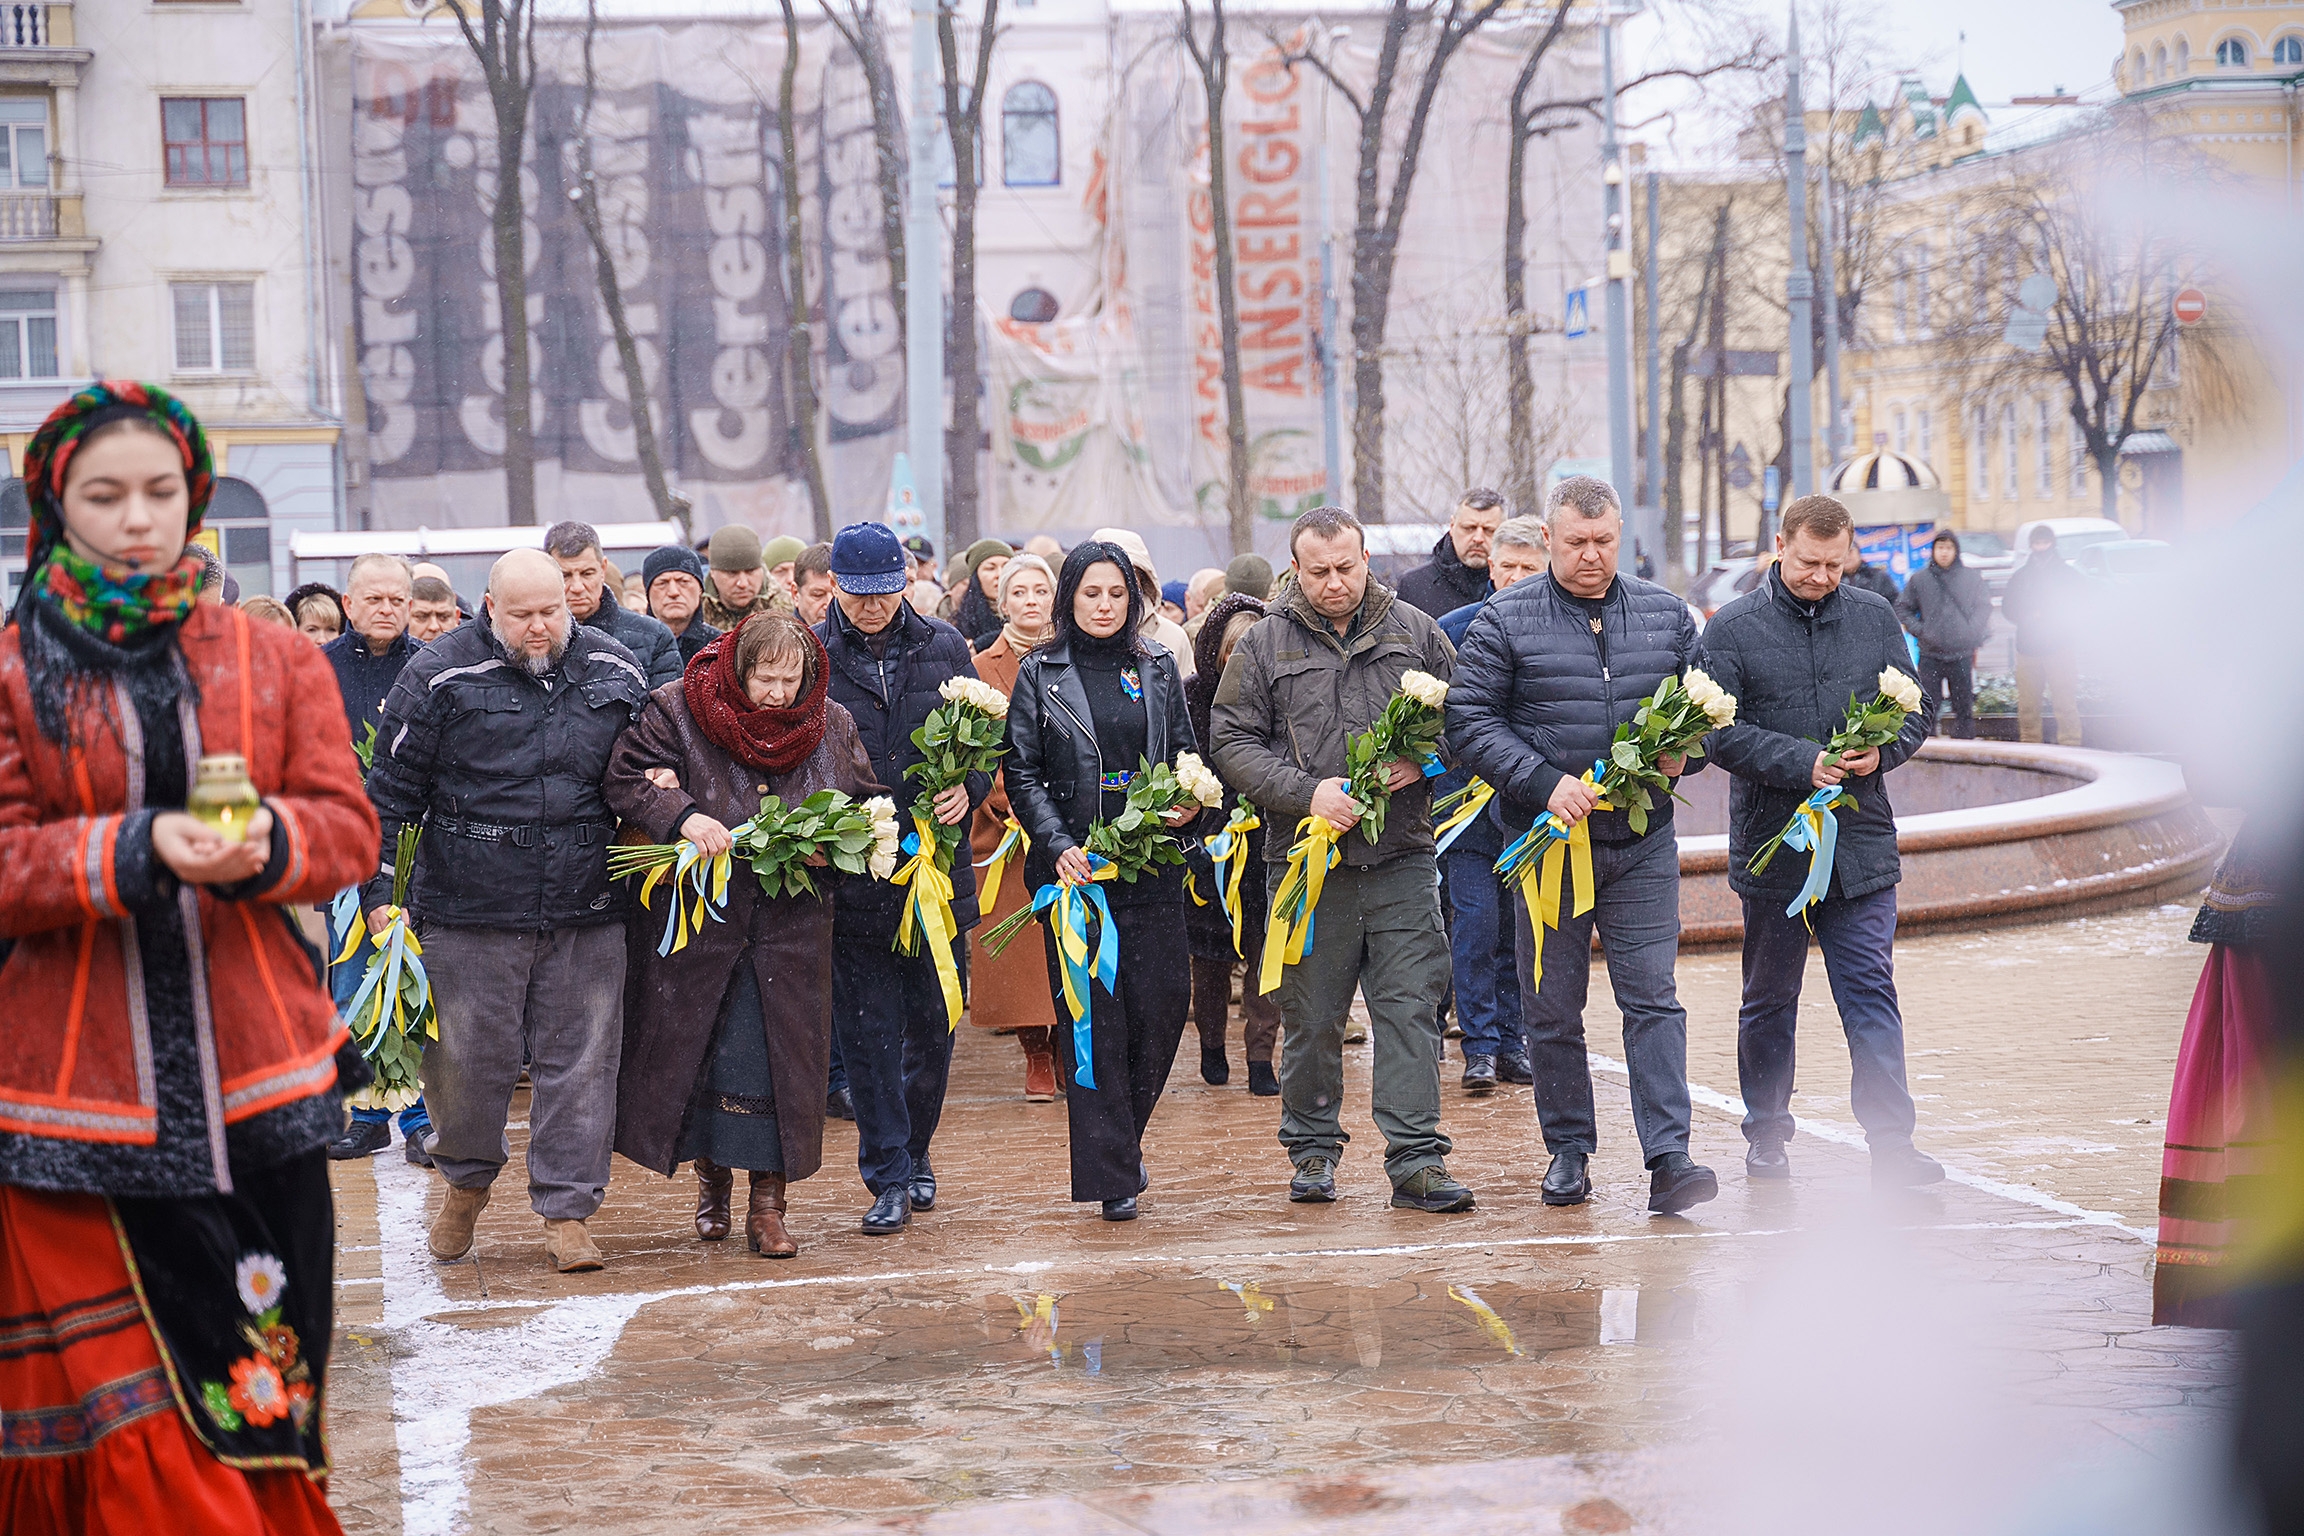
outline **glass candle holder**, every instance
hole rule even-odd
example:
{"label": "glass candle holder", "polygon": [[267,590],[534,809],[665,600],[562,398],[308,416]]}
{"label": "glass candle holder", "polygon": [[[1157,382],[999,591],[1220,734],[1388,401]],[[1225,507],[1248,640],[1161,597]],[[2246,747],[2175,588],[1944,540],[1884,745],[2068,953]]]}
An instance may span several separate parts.
{"label": "glass candle holder", "polygon": [[186,810],[225,841],[235,844],[244,840],[249,822],[261,803],[258,791],[249,777],[245,757],[233,753],[200,757],[196,769],[195,782],[187,798]]}

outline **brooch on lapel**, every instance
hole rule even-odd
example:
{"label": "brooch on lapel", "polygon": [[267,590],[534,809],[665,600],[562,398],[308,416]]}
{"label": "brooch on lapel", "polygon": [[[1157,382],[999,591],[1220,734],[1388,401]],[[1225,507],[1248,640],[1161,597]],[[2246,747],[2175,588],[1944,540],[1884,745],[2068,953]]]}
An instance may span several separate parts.
{"label": "brooch on lapel", "polygon": [[1123,690],[1132,702],[1141,702],[1143,691],[1140,674],[1135,667],[1129,666],[1122,669],[1119,675]]}

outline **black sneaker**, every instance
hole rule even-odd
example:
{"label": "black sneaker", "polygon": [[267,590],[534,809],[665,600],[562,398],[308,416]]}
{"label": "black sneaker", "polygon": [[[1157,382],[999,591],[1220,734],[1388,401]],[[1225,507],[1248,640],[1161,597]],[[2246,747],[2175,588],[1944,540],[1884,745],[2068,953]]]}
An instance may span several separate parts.
{"label": "black sneaker", "polygon": [[1325,1203],[1334,1201],[1336,1197],[1332,1163],[1325,1157],[1314,1156],[1297,1163],[1289,1189],[1289,1198],[1296,1203]]}
{"label": "black sneaker", "polygon": [[834,1088],[827,1093],[826,1114],[828,1118],[839,1119],[853,1122],[856,1116],[851,1093],[847,1088]]}
{"label": "black sneaker", "polygon": [[1653,1167],[1651,1193],[1648,1208],[1652,1214],[1671,1215],[1715,1198],[1719,1189],[1716,1175],[1708,1168],[1695,1164],[1686,1153],[1675,1152],[1663,1155]]}
{"label": "black sneaker", "polygon": [[1224,1050],[1203,1048],[1201,1052],[1200,1069],[1203,1082],[1211,1086],[1223,1086],[1229,1083],[1230,1072],[1228,1060]]}
{"label": "black sneaker", "polygon": [[1468,1055],[1460,1084],[1467,1093],[1476,1096],[1484,1096],[1494,1091],[1500,1083],[1496,1059],[1489,1055]]}
{"label": "black sneaker", "polygon": [[1280,1087],[1275,1070],[1270,1062],[1262,1062],[1251,1060],[1248,1064],[1248,1088],[1252,1096],[1271,1097],[1280,1095]]}
{"label": "black sneaker", "polygon": [[1473,1192],[1450,1177],[1443,1166],[1434,1165],[1418,1170],[1395,1186],[1390,1202],[1393,1207],[1439,1213],[1470,1211],[1475,1205]]}
{"label": "black sneaker", "polygon": [[1533,1076],[1530,1058],[1525,1052],[1505,1052],[1498,1055],[1496,1059],[1497,1076],[1504,1083],[1523,1086],[1533,1086]]}
{"label": "black sneaker", "polygon": [[330,1160],[345,1160],[372,1155],[389,1147],[391,1143],[391,1133],[388,1121],[365,1121],[355,1119],[343,1135],[328,1145],[327,1153]]}
{"label": "black sneaker", "polygon": [[430,1130],[426,1127],[404,1137],[404,1158],[410,1165],[432,1169],[434,1163],[428,1149]]}

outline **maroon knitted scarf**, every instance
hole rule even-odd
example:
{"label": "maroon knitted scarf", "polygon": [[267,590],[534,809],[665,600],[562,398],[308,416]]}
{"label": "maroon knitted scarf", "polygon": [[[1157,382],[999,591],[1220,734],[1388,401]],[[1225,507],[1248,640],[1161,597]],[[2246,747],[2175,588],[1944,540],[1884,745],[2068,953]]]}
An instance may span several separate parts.
{"label": "maroon knitted scarf", "polygon": [[813,680],[793,704],[782,709],[753,706],[735,669],[736,641],[743,624],[708,643],[684,670],[683,696],[695,721],[707,739],[745,765],[779,774],[797,769],[823,741],[828,719],[829,659],[820,640],[804,629],[811,654]]}

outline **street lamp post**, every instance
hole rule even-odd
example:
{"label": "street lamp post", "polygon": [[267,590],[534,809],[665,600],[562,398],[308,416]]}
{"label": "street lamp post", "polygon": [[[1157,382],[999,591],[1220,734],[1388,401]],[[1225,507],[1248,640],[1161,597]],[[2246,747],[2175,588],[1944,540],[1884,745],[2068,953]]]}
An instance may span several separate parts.
{"label": "street lamp post", "polygon": [[937,135],[942,122],[936,30],[937,0],[911,0],[909,162],[906,243],[907,446],[915,498],[925,523],[924,534],[943,556],[953,552],[945,548],[943,427],[944,401],[942,231],[938,214]]}
{"label": "street lamp post", "polygon": [[[1806,141],[1801,89],[1801,54],[1796,2],[1789,11],[1785,134],[1786,178],[1790,235],[1790,268],[1786,288],[1789,312],[1789,442],[1791,493],[1795,500],[1813,492],[1813,455],[1811,418],[1813,370],[1813,276],[1808,262],[1806,194]],[[1772,531],[1772,516],[1763,509],[1756,549],[1765,549]]]}
{"label": "street lamp post", "polygon": [[1631,403],[1627,280],[1630,262],[1625,247],[1623,172],[1617,126],[1614,48],[1614,27],[1618,17],[1614,0],[1602,0],[1602,87],[1604,212],[1606,235],[1606,314],[1609,408],[1610,480],[1624,509],[1634,518],[1634,546],[1650,539],[1645,517],[1640,516],[1635,491]]}

